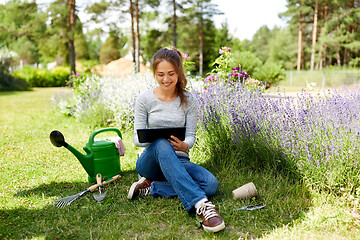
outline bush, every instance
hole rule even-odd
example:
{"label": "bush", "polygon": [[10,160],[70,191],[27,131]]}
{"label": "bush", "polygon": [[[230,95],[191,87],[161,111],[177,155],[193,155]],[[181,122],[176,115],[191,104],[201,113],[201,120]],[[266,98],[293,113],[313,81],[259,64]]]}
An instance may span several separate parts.
{"label": "bush", "polygon": [[73,86],[73,95],[65,99],[60,96],[54,96],[52,102],[61,113],[75,117],[80,121],[85,123],[93,127],[100,127],[114,125],[130,129],[133,127],[133,115],[135,98],[142,92],[153,86],[154,80],[146,76],[134,75],[124,78],[117,78],[111,77],[101,78],[95,75],[89,76],[82,76],[78,75],[72,76],[70,84]]}
{"label": "bush", "polygon": [[[201,106],[199,116],[200,123],[199,127],[203,129],[210,144],[204,144],[209,151],[215,150],[219,153],[228,153],[230,148],[234,160],[227,164],[234,166],[242,164],[249,166],[256,170],[271,169],[275,172],[285,171],[294,176],[303,177],[309,186],[319,189],[337,192],[341,188],[360,189],[360,181],[358,177],[360,173],[358,158],[360,151],[358,143],[360,139],[360,114],[360,91],[345,91],[330,92],[324,97],[315,98],[305,93],[299,94],[297,98],[289,98],[279,94],[279,97],[270,97],[260,91],[250,91],[239,84],[230,83],[226,85],[215,85],[197,94]],[[223,146],[228,145],[224,149],[218,149],[217,145]],[[226,143],[221,143],[220,139],[225,139]],[[213,159],[221,161],[221,156]],[[210,151],[204,154],[212,156]],[[222,162],[215,162],[216,166]]]}
{"label": "bush", "polygon": [[275,63],[270,61],[267,61],[264,65],[258,68],[257,70],[253,75],[253,77],[261,81],[266,83],[266,88],[268,88],[274,84],[284,79],[285,79],[286,73],[285,71],[280,64]]}
{"label": "bush", "polygon": [[70,75],[68,67],[60,66],[56,67],[50,71],[46,69],[41,68],[37,68],[26,66],[13,72],[12,77],[19,78],[25,80],[29,86],[34,87],[54,87],[65,86],[68,79]]}
{"label": "bush", "polygon": [[0,91],[17,91],[28,90],[28,87],[26,83],[23,79],[15,78],[10,75],[0,72]]}
{"label": "bush", "polygon": [[66,84],[67,79],[68,80],[70,76],[69,71],[69,67],[63,66],[57,66],[52,69],[51,69],[50,73],[53,79],[53,82],[52,87],[63,86],[67,85]]}
{"label": "bush", "polygon": [[260,59],[253,53],[248,51],[243,51],[245,52],[239,52],[234,54],[234,60],[232,64],[232,65],[236,66],[241,65],[242,70],[247,72],[251,77],[255,77],[253,75],[257,70],[258,72],[258,68],[262,66],[262,63]]}

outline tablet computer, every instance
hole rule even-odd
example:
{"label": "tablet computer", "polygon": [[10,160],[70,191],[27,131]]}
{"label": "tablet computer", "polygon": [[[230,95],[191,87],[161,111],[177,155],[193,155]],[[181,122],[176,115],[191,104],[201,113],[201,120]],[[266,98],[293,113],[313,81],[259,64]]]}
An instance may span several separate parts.
{"label": "tablet computer", "polygon": [[165,128],[157,128],[137,129],[137,131],[138,139],[140,143],[150,143],[160,138],[170,139],[171,134],[172,135],[183,141],[185,140],[185,133],[186,127],[167,127]]}

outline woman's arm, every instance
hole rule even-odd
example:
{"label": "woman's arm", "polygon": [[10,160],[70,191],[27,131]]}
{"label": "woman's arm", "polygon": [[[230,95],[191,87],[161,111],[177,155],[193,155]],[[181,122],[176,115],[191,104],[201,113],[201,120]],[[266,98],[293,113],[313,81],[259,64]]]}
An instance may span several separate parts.
{"label": "woman's arm", "polygon": [[190,149],[195,143],[195,136],[197,124],[198,110],[198,103],[196,97],[189,93],[188,110],[186,116],[186,129],[185,138],[184,142],[188,144],[188,149]]}
{"label": "woman's arm", "polygon": [[136,100],[135,104],[134,123],[134,129],[133,140],[134,144],[138,147],[146,147],[150,144],[148,143],[140,143],[138,140],[137,129],[146,128],[148,115],[145,102],[146,102],[146,100],[143,96],[145,95],[140,94]]}

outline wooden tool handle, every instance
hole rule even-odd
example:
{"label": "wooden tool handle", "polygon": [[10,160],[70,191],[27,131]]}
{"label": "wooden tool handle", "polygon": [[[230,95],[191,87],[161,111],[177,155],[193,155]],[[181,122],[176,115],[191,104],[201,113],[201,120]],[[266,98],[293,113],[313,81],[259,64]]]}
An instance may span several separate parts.
{"label": "wooden tool handle", "polygon": [[96,176],[96,180],[98,187],[101,187],[102,185],[102,176],[99,172]]}
{"label": "wooden tool handle", "polygon": [[88,188],[90,191],[91,192],[92,192],[98,189],[98,184],[95,184],[93,185]]}
{"label": "wooden tool handle", "polygon": [[121,178],[121,175],[116,175],[111,178],[107,179],[107,180],[102,182],[102,185],[106,185],[115,181]]}
{"label": "wooden tool handle", "polygon": [[[121,178],[123,176],[119,175],[116,175],[111,178],[107,179],[107,180],[102,182],[101,184],[104,185],[106,185],[115,181]],[[90,187],[89,188],[90,192],[92,192],[98,189],[98,184],[95,184]]]}

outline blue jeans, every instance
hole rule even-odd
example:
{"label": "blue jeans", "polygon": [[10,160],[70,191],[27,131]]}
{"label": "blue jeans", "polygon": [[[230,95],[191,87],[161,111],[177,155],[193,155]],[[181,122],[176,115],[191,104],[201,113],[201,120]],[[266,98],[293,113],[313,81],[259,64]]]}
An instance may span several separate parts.
{"label": "blue jeans", "polygon": [[212,196],[216,193],[219,184],[214,175],[204,168],[194,163],[190,162],[189,158],[176,155],[174,147],[165,139],[158,139],[146,148],[145,150],[138,159],[136,165],[136,169],[141,176],[153,181],[151,185],[150,192],[153,197],[163,196],[168,197],[178,196],[187,212],[191,210],[195,203],[204,198]]}

